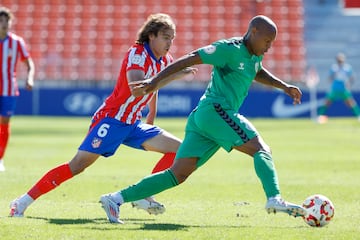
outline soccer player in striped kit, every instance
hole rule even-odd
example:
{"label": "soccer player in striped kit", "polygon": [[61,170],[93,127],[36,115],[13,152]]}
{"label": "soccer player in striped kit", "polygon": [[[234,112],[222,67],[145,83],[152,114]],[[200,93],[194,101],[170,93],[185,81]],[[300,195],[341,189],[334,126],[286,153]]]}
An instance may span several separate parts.
{"label": "soccer player in striped kit", "polygon": [[10,134],[10,119],[15,110],[17,98],[19,95],[18,85],[16,79],[16,67],[19,59],[25,64],[28,70],[26,85],[27,90],[31,90],[33,86],[34,72],[35,71],[34,64],[30,56],[23,38],[9,31],[12,22],[13,16],[10,10],[4,7],[0,7],[0,172],[5,171],[4,162],[3,158]]}
{"label": "soccer player in striped kit", "polygon": [[[93,163],[101,156],[108,157],[114,154],[121,143],[137,149],[159,152],[164,154],[154,168],[153,172],[161,171],[171,166],[181,140],[153,124],[156,113],[157,92],[138,97],[134,97],[129,86],[130,82],[146,79],[161,71],[173,60],[168,52],[173,42],[175,35],[175,24],[169,15],[159,13],[150,15],[139,31],[137,41],[128,51],[122,63],[119,77],[112,93],[93,115],[92,122],[88,133],[72,160],[56,167],[45,174],[29,191],[13,201],[10,205],[10,216],[22,217],[26,208],[39,197],[55,188],[65,181],[80,173]],[[165,207],[154,200],[150,195],[147,198],[132,202],[133,206],[145,210],[151,214],[157,214],[165,212]],[[169,78],[176,79],[196,72],[196,69],[189,68],[184,71],[174,74]],[[148,104],[149,112],[145,123],[141,121],[142,115],[141,111]]]}

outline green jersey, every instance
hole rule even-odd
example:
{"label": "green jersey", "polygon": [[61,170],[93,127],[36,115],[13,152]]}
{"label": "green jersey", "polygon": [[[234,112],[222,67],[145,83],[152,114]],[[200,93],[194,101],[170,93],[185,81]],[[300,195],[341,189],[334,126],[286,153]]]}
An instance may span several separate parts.
{"label": "green jersey", "polygon": [[238,111],[248,93],[249,88],[257,73],[262,67],[262,63],[263,55],[259,56],[251,55],[245,45],[241,37],[237,37],[218,41],[212,44],[199,49],[198,51],[203,63],[213,65],[211,80],[206,91],[202,97],[199,105],[211,102],[219,103],[225,108],[229,108]]}

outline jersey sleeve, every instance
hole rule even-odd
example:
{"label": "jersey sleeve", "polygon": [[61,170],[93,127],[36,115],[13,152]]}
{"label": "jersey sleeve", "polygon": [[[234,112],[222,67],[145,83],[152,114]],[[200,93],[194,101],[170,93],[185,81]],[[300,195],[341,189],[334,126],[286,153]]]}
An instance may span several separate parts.
{"label": "jersey sleeve", "polygon": [[143,48],[139,47],[134,47],[130,49],[127,56],[127,65],[126,70],[141,70],[145,72],[146,54],[144,54],[144,52]]}
{"label": "jersey sleeve", "polygon": [[25,42],[22,38],[19,38],[17,48],[18,46],[17,52],[18,50],[19,56],[21,61],[23,61],[29,58],[30,56],[30,55]]}
{"label": "jersey sleeve", "polygon": [[230,45],[223,41],[219,41],[212,43],[213,44],[198,49],[197,51],[199,54],[201,59],[204,64],[209,64],[217,67],[221,67],[225,66],[228,61],[231,57],[233,52]]}

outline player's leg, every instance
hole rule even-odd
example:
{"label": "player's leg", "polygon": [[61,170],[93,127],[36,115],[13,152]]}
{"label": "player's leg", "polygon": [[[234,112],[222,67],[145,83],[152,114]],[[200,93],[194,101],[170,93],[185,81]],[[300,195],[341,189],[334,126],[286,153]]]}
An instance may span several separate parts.
{"label": "player's leg", "polygon": [[336,98],[337,93],[333,91],[330,91],[326,96],[324,104],[318,109],[318,115],[317,122],[321,124],[323,124],[327,122],[328,118],[326,115],[326,112],[329,107],[333,102]]}
{"label": "player's leg", "polygon": [[119,215],[119,207],[122,203],[135,201],[161,192],[176,186],[184,181],[198,167],[206,162],[219,148],[217,144],[199,134],[195,131],[191,131],[192,117],[190,116],[188,121],[187,128],[184,140],[177,153],[177,156],[175,161],[171,168],[151,175],[144,178],[136,184],[132,185],[129,187],[120,191],[103,195],[100,200],[107,215],[110,222],[119,223],[118,217]]}
{"label": "player's leg", "polygon": [[[140,121],[135,124],[134,130],[127,136],[128,137],[124,140],[124,144],[131,147],[142,150],[153,151],[158,152],[163,154],[162,156],[153,169],[152,173],[160,172],[170,167],[173,163],[175,156],[177,150],[181,142],[181,140],[173,135],[158,127],[153,125],[146,124]],[[147,196],[146,198],[131,202],[132,206],[138,209],[142,209],[151,214],[155,214],[155,215],[164,213],[166,209],[164,205],[160,203],[155,200],[154,196]]]}
{"label": "player's leg", "polygon": [[[277,175],[272,158],[270,148],[259,135],[256,129],[246,118],[235,111],[223,109],[219,104],[214,104],[214,112],[210,116],[213,121],[202,121],[202,126],[199,126],[221,146],[228,151],[235,149],[245,153],[253,157],[254,160],[255,170],[263,186],[268,202],[272,202],[275,198],[276,207],[278,211],[282,210],[286,210],[300,209],[294,213],[296,214],[303,209],[300,206],[287,203],[281,199]],[[270,206],[266,205],[266,209],[268,210]]]}
{"label": "player's leg", "polygon": [[240,115],[238,115],[239,122],[235,118],[234,121],[242,130],[241,139],[243,143],[233,147],[237,150],[247,154],[253,157],[255,171],[262,184],[267,200],[265,208],[268,212],[283,212],[296,217],[298,216],[302,216],[307,212],[299,205],[284,201],[281,197],[279,183],[277,173],[272,157],[270,148],[258,133],[254,126],[244,117]]}
{"label": "player's leg", "polygon": [[350,91],[346,91],[345,93],[344,100],[345,104],[349,107],[350,107],[353,113],[359,120],[360,122],[360,109],[357,103],[352,95]]}
{"label": "player's leg", "polygon": [[151,173],[156,173],[164,170],[172,166],[176,153],[181,143],[181,140],[170,133],[166,131],[162,130],[159,134],[154,137],[147,140],[142,144],[143,148],[148,151],[153,151],[157,152],[162,153],[164,154],[156,164],[153,169]]}
{"label": "player's leg", "polygon": [[14,113],[16,107],[16,103],[17,97],[0,97],[0,172],[5,171],[4,163],[4,159],[3,159],[7,146],[11,131],[10,130],[10,119],[11,117]]}
{"label": "player's leg", "polygon": [[123,128],[117,127],[116,125],[110,129],[113,123],[110,119],[105,119],[93,125],[89,131],[75,156],[67,163],[62,164],[52,169],[46,173],[34,184],[32,188],[20,197],[11,202],[10,207],[10,216],[21,217],[28,206],[41,196],[54,189],[62,183],[70,179],[81,172],[96,161],[100,155],[111,156],[116,150],[122,141],[122,137],[121,133],[127,134],[129,127]]}
{"label": "player's leg", "polygon": [[54,168],[50,170],[41,177],[31,188],[28,192],[24,194],[20,197],[11,202],[10,207],[10,216],[17,217],[22,217],[26,208],[36,200],[36,199],[54,189],[64,182],[68,180],[81,172],[86,168],[96,161],[99,156],[100,155],[84,151],[78,151],[74,157],[69,163],[65,163]]}

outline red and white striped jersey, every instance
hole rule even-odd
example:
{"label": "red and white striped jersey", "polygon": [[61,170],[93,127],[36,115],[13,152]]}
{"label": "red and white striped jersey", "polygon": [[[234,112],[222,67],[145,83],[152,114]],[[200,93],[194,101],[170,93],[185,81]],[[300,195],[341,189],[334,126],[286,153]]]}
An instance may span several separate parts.
{"label": "red and white striped jersey", "polygon": [[154,93],[152,93],[139,97],[132,96],[128,83],[127,75],[127,71],[132,70],[142,70],[144,73],[146,78],[153,76],[166,67],[173,59],[169,53],[158,61],[147,44],[134,44],[128,51],[123,61],[118,79],[114,89],[110,96],[109,96],[95,113],[93,119],[96,122],[105,117],[111,117],[128,124],[132,124],[143,117],[141,112],[154,95]]}
{"label": "red and white striped jersey", "polygon": [[30,57],[30,56],[25,43],[23,39],[15,34],[9,32],[6,38],[0,41],[0,70],[1,68],[0,77],[0,96],[18,96],[19,94],[18,85],[16,79],[16,68],[17,60],[19,59],[22,61]]}

